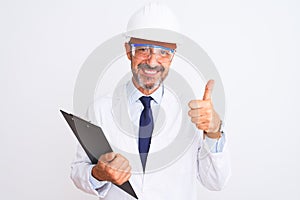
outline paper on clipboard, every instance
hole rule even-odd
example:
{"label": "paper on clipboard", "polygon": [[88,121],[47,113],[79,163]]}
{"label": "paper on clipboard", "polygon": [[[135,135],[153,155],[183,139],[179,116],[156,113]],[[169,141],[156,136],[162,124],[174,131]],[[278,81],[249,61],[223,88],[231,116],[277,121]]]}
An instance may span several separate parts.
{"label": "paper on clipboard", "polygon": [[[81,145],[93,164],[97,164],[98,160],[99,157],[103,154],[110,152],[112,152],[112,149],[103,132],[101,128],[89,122],[71,114],[69,114],[61,110],[60,110],[62,114],[72,130]],[[128,181],[120,185],[115,185],[132,196],[137,199],[139,199],[138,198],[131,185]]]}

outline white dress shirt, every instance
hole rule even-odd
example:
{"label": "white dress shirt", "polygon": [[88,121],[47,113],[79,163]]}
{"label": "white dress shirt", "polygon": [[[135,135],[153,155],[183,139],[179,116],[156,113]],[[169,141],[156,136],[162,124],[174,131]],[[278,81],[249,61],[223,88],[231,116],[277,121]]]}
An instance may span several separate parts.
{"label": "white dress shirt", "polygon": [[[224,133],[220,140],[207,138],[203,141],[202,132],[194,127],[186,133],[181,133],[182,127],[186,123],[183,117],[188,117],[187,113],[183,113],[181,106],[175,94],[162,86],[157,89],[151,96],[153,100],[151,104],[154,120],[154,129],[145,172],[143,174],[138,149],[138,138],[139,120],[143,107],[139,99],[144,94],[137,90],[130,80],[126,85],[119,87],[114,94],[106,97],[102,97],[91,106],[88,112],[88,119],[102,128],[114,151],[120,153],[128,159],[132,168],[132,176],[129,180],[138,197],[143,200],[154,199],[197,199],[197,181],[200,181],[207,188],[211,190],[219,190],[223,188],[229,177],[230,173],[230,169],[229,158]],[[79,144],[75,160],[72,164],[71,177],[77,187],[86,192],[97,195],[101,199],[109,200],[112,199],[135,199],[114,185],[106,181],[99,181],[92,177],[91,172],[93,165]],[[183,137],[182,142],[178,140],[179,136]],[[173,144],[177,144],[179,148],[174,148]],[[188,126],[192,125],[191,121]]]}

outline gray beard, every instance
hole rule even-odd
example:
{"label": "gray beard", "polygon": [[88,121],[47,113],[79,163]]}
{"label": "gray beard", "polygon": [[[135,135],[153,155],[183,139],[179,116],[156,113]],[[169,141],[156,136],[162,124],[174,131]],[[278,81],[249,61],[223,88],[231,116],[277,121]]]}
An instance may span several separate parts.
{"label": "gray beard", "polygon": [[[142,79],[143,79],[143,76],[142,78],[138,72],[136,79],[138,80],[136,80],[137,82],[143,89],[147,90],[151,90],[156,88],[162,83],[162,79],[160,76],[158,80],[157,78],[157,81],[151,84],[146,84],[148,85],[144,84],[144,83]],[[145,78],[149,80],[149,79],[153,79],[151,78]]]}

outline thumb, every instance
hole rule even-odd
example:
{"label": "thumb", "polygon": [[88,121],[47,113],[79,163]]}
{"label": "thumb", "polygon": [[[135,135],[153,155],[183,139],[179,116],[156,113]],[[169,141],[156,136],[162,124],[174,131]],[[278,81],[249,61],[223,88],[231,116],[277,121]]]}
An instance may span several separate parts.
{"label": "thumb", "polygon": [[108,152],[110,153],[107,153],[101,156],[100,160],[107,163],[112,161],[113,159],[114,161],[114,157],[115,158],[117,154],[113,152]]}
{"label": "thumb", "polygon": [[213,81],[212,79],[208,81],[206,85],[205,90],[203,97],[203,100],[207,100],[211,99],[211,96],[214,85],[214,79]]}

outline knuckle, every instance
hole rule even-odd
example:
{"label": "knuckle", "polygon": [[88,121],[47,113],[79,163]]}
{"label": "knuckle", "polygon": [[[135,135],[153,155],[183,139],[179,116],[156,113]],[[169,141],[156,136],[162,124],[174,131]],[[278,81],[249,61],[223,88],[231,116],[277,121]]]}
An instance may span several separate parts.
{"label": "knuckle", "polygon": [[203,118],[201,117],[199,117],[197,123],[199,124],[203,123]]}
{"label": "knuckle", "polygon": [[103,155],[103,158],[105,161],[109,159],[110,156],[109,155],[111,154],[107,153]]}
{"label": "knuckle", "polygon": [[194,120],[194,118],[191,118],[191,122],[194,123],[195,123]]}
{"label": "knuckle", "polygon": [[206,123],[210,123],[211,119],[211,118],[208,114],[203,121]]}
{"label": "knuckle", "polygon": [[118,153],[116,158],[118,162],[125,162],[123,161],[127,160],[123,155],[119,154]]}
{"label": "knuckle", "polygon": [[124,168],[120,168],[116,171],[119,173],[122,173],[126,170]]}
{"label": "knuckle", "polygon": [[194,100],[191,100],[188,104],[189,107],[192,108],[194,103]]}
{"label": "knuckle", "polygon": [[121,181],[119,180],[115,180],[114,183],[118,185],[121,185]]}
{"label": "knuckle", "polygon": [[211,109],[207,109],[206,112],[208,115],[212,115],[212,110]]}
{"label": "knuckle", "polygon": [[102,162],[98,162],[100,163],[97,163],[96,168],[100,170],[104,171],[106,167],[106,164]]}
{"label": "knuckle", "polygon": [[116,180],[116,183],[119,185],[121,185],[126,181],[122,179],[118,179],[120,180]]}
{"label": "knuckle", "polygon": [[120,161],[125,162],[123,161],[127,160],[125,157],[120,154],[119,153],[119,157],[117,157]]}
{"label": "knuckle", "polygon": [[193,117],[195,118],[192,118],[193,123],[197,123],[195,124],[199,123],[199,118]]}
{"label": "knuckle", "polygon": [[124,165],[127,166],[129,166],[129,162],[126,158],[124,161]]}
{"label": "knuckle", "polygon": [[192,117],[196,117],[200,116],[201,110],[199,107],[198,109],[192,110],[189,112],[189,115]]}
{"label": "knuckle", "polygon": [[106,170],[107,173],[111,175],[113,175],[115,171],[114,170],[113,168],[109,167],[107,167]]}
{"label": "knuckle", "polygon": [[101,156],[101,161],[106,162],[109,160],[107,155],[105,154]]}
{"label": "knuckle", "polygon": [[197,123],[200,123],[198,124],[202,123],[202,119],[201,118],[197,118]]}
{"label": "knuckle", "polygon": [[126,181],[130,179],[131,175],[132,174],[126,174],[125,178],[124,176],[124,181]]}
{"label": "knuckle", "polygon": [[124,168],[124,173],[128,174],[129,173],[131,172],[131,166],[129,165]]}
{"label": "knuckle", "polygon": [[114,152],[110,152],[106,154],[104,155],[106,155],[106,159],[110,161],[111,160],[115,157],[115,153]]}
{"label": "knuckle", "polygon": [[205,115],[207,113],[205,111],[207,110],[203,109],[199,109],[198,112],[199,116]]}
{"label": "knuckle", "polygon": [[102,154],[99,159],[98,162],[103,161],[105,161],[105,154]]}
{"label": "knuckle", "polygon": [[113,173],[111,176],[112,179],[116,181],[119,180],[120,176],[119,173]]}

